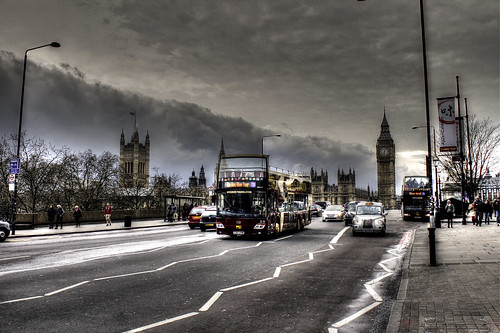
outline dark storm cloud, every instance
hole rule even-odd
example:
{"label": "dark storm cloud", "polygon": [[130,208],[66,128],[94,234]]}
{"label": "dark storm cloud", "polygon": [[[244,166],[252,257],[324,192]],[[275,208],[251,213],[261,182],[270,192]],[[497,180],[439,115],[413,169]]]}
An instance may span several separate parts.
{"label": "dark storm cloud", "polygon": [[[121,91],[100,83],[88,84],[79,70],[62,64],[63,71],[53,67],[45,67],[28,62],[29,79],[26,84],[23,128],[29,137],[36,136],[56,146],[67,146],[74,151],[83,151],[90,148],[98,154],[106,150],[119,155],[119,137],[123,129],[128,142],[133,133],[134,119],[129,112],[136,112],[138,129],[143,143],[147,131],[151,140],[151,167],[158,167],[160,173],[179,174],[186,180],[194,168],[197,173],[203,164],[210,180],[217,160],[222,137],[227,153],[259,153],[261,149],[261,137],[270,133],[240,118],[214,114],[208,109],[198,105],[171,100],[162,101],[129,92]],[[271,155],[271,162],[283,168],[295,171],[307,171],[311,168],[329,170],[334,174],[338,167],[345,168],[354,167],[366,174],[361,181],[368,183],[374,172],[373,167],[374,163],[372,149],[359,145],[350,145],[321,137],[309,136],[304,138],[292,135],[284,135],[280,138],[265,138],[265,151]],[[21,61],[5,51],[0,56],[0,80],[3,92],[0,107],[2,114],[13,115],[0,124],[3,134],[16,134],[20,91]]]}

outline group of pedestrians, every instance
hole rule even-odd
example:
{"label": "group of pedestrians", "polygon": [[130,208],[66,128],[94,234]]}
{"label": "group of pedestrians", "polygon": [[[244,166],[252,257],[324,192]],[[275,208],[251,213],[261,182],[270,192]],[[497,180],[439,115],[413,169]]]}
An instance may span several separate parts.
{"label": "group of pedestrians", "polygon": [[[49,229],[54,229],[63,228],[63,219],[65,212],[61,205],[57,204],[55,209],[54,205],[50,205],[47,211],[47,215],[49,224]],[[75,222],[75,227],[80,227],[81,225],[80,220],[83,215],[82,210],[76,205],[73,209],[73,218]],[[111,218],[112,208],[109,203],[106,203],[104,210],[104,215],[106,222],[106,226],[111,226]],[[55,225],[53,224],[55,219]]]}
{"label": "group of pedestrians", "polygon": [[500,226],[499,208],[500,202],[500,198],[498,198],[491,204],[489,200],[482,202],[478,196],[469,206],[469,210],[471,217],[473,225],[481,227],[484,219],[484,224],[490,224],[490,221],[493,222],[492,218],[496,217],[497,226]]}
{"label": "group of pedestrians", "polygon": [[[496,219],[497,226],[500,226],[500,198],[495,199],[491,204],[489,200],[481,201],[479,197],[475,197],[477,198],[470,204],[468,208],[468,212],[471,217],[472,223],[475,226],[482,226],[484,218],[484,224],[490,224],[490,222],[495,223],[494,217]],[[448,228],[453,228],[453,219],[455,212],[455,208],[451,201],[452,200],[448,200],[445,206],[444,211],[446,215],[448,223]]]}
{"label": "group of pedestrians", "polygon": [[55,220],[55,229],[59,229],[58,228],[62,229],[63,227],[63,217],[65,213],[65,212],[61,205],[57,205],[55,209],[53,205],[50,205],[48,211],[47,211],[49,223],[49,229],[53,229],[54,227],[54,218]]}

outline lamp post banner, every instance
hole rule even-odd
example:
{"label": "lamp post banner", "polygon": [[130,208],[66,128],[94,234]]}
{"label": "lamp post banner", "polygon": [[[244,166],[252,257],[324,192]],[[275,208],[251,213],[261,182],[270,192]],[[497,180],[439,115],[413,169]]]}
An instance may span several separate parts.
{"label": "lamp post banner", "polygon": [[439,127],[440,148],[440,152],[455,152],[458,150],[457,145],[457,122],[455,112],[455,97],[448,97],[446,98],[438,98],[437,101],[438,105]]}

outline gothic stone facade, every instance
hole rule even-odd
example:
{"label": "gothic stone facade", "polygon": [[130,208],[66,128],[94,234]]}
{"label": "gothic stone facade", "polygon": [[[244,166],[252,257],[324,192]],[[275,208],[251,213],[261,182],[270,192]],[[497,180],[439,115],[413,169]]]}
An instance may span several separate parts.
{"label": "gothic stone facade", "polygon": [[373,200],[374,194],[370,190],[369,185],[367,190],[356,188],[356,182],[355,171],[350,169],[348,173],[345,173],[344,170],[338,170],[337,175],[337,185],[330,185],[328,182],[328,171],[322,171],[319,173],[311,167],[310,177],[311,181],[313,201],[328,201],[332,204],[345,204],[351,201],[369,201]]}
{"label": "gothic stone facade", "polygon": [[377,171],[378,195],[378,200],[383,203],[386,209],[396,209],[397,207],[396,203],[395,182],[395,145],[390,133],[388,121],[384,109],[384,115],[381,127],[381,131],[376,143]]}
{"label": "gothic stone facade", "polygon": [[150,144],[149,133],[146,134],[145,143],[141,144],[139,141],[139,134],[136,128],[129,143],[125,143],[125,138],[123,130],[122,130],[120,142],[120,161],[119,176],[120,186],[124,188],[149,188],[150,149]]}

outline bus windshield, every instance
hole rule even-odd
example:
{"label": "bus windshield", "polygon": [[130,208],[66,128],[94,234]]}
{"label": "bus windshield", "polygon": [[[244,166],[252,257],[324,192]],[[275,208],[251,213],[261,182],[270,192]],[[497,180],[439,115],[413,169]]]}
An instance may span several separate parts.
{"label": "bus windshield", "polygon": [[265,191],[226,191],[218,193],[219,214],[218,215],[222,217],[256,217],[265,215],[266,204],[265,203]]}

